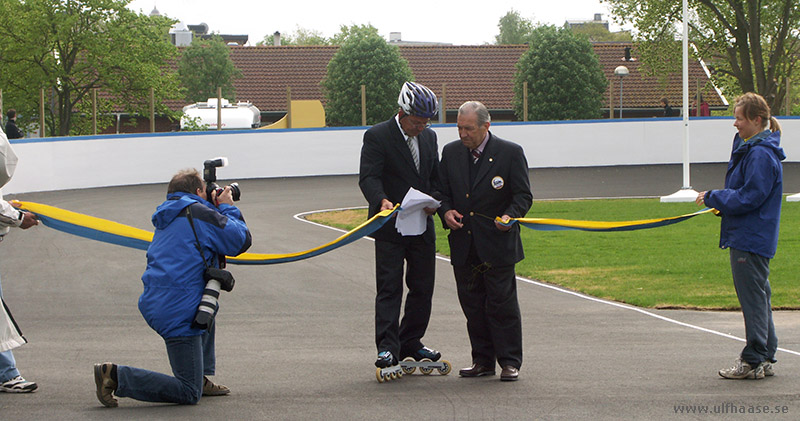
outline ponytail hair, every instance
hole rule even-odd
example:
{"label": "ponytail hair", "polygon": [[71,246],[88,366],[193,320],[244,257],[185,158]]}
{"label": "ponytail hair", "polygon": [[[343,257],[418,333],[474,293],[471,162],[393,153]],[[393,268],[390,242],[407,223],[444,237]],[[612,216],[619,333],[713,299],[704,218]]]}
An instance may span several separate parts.
{"label": "ponytail hair", "polygon": [[769,122],[770,120],[770,130],[773,132],[779,132],[781,131],[781,127],[776,118],[772,116],[771,116]]}
{"label": "ponytail hair", "polygon": [[748,92],[736,98],[734,102],[734,109],[741,108],[742,114],[749,120],[754,120],[758,117],[761,117],[762,123],[762,130],[767,128],[769,124],[769,129],[773,132],[781,131],[780,123],[771,115],[770,109],[765,99],[760,95],[752,92]]}

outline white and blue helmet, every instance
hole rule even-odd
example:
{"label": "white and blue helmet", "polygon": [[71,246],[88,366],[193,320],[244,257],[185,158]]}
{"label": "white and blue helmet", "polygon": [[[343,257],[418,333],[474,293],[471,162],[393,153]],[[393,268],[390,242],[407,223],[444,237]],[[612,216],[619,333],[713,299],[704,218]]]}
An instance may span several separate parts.
{"label": "white and blue helmet", "polygon": [[438,101],[436,95],[424,85],[412,82],[405,82],[401,90],[398,100],[398,104],[405,114],[427,118],[431,118],[437,114],[438,108]]}

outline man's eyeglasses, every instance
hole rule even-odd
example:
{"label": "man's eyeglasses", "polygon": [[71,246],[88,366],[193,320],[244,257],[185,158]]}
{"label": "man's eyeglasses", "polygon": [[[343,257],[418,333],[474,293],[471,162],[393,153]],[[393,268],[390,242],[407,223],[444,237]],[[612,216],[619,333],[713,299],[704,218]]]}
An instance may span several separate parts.
{"label": "man's eyeglasses", "polygon": [[407,116],[407,121],[411,123],[414,126],[418,128],[427,128],[431,127],[431,123],[430,119],[426,119],[425,121],[418,121],[414,119],[410,116],[409,115],[405,115],[401,118],[406,118]]}
{"label": "man's eyeglasses", "polygon": [[419,128],[427,128],[431,127],[431,123],[430,120],[429,120],[422,122],[415,121],[411,119],[407,120],[416,127]]}
{"label": "man's eyeglasses", "polygon": [[414,123],[415,126],[418,127],[430,128],[432,124],[430,121],[428,121],[424,123]]}

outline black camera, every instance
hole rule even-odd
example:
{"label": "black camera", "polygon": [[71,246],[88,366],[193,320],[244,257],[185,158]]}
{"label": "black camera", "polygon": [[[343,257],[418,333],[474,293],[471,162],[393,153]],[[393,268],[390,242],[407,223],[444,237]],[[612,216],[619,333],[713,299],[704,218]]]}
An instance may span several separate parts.
{"label": "black camera", "polygon": [[[203,179],[206,183],[206,193],[208,201],[212,201],[212,192],[216,191],[218,196],[224,191],[216,182],[216,168],[226,166],[228,162],[226,157],[220,157],[213,159],[204,161]],[[238,183],[233,183],[229,186],[232,192],[232,199],[235,201],[239,201],[241,197],[241,192]]]}

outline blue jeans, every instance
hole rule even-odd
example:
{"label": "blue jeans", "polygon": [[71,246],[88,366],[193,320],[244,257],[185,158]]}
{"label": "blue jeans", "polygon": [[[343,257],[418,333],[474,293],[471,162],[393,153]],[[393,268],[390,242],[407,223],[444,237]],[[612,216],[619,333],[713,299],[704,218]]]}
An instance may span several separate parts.
{"label": "blue jeans", "polygon": [[115,395],[119,397],[126,397],[149,402],[168,402],[182,404],[196,404],[202,396],[203,375],[214,375],[215,369],[214,339],[215,335],[215,323],[210,330],[196,336],[165,338],[167,352],[174,377],[151,371],[133,367],[118,365],[117,370],[118,385]]}
{"label": "blue jeans", "polygon": [[[4,352],[0,352],[0,383],[5,382],[20,375],[20,374],[16,367],[14,357],[12,352],[13,351],[9,350]],[[2,297],[2,287],[0,284],[0,297]]]}

